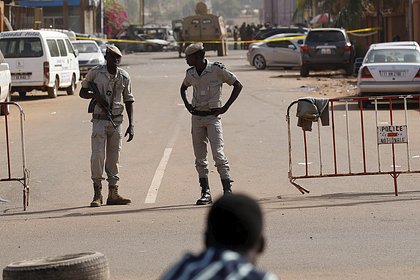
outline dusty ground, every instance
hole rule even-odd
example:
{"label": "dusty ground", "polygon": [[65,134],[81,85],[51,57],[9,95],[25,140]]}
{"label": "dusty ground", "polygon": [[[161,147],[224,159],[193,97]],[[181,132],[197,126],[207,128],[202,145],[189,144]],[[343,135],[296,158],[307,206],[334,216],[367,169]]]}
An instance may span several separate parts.
{"label": "dusty ground", "polygon": [[313,88],[313,91],[318,94],[324,96],[328,96],[329,98],[342,97],[357,96],[356,83],[356,77],[349,77],[332,72],[330,73],[324,72],[321,74],[317,73],[306,78],[296,78],[301,80],[306,83],[303,87],[307,86],[308,87]]}

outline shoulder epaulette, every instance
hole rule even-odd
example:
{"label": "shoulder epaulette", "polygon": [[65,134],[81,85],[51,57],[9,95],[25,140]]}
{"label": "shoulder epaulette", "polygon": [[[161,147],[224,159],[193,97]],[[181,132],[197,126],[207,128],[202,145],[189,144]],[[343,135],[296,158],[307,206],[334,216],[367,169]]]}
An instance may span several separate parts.
{"label": "shoulder epaulette", "polygon": [[127,79],[130,79],[130,76],[126,70],[120,68],[120,72],[123,77]]}
{"label": "shoulder epaulette", "polygon": [[225,67],[225,65],[223,63],[219,62],[213,62],[213,66],[214,65],[222,69],[226,68]]}

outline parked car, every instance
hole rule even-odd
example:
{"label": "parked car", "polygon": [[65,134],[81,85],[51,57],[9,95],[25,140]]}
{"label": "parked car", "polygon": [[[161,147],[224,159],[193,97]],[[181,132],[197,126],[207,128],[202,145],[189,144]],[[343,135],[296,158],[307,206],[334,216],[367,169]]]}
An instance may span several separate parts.
{"label": "parked car", "polygon": [[121,51],[130,52],[142,52],[161,51],[165,49],[169,45],[168,41],[160,39],[155,39],[146,34],[138,34],[133,37],[126,34],[124,34],[118,37],[121,41],[114,43]]}
{"label": "parked car", "polygon": [[278,34],[291,33],[307,34],[308,30],[309,29],[299,26],[291,26],[287,27],[279,27],[263,28],[258,31],[254,36],[254,40],[263,40],[270,37]]}
{"label": "parked car", "polygon": [[[397,46],[393,45],[378,45],[370,48],[367,52],[358,74],[357,82],[358,96],[369,96],[394,95],[420,93],[420,47],[414,45],[410,46],[404,45]],[[369,104],[367,100],[363,105],[366,106]]]}
{"label": "parked car", "polygon": [[309,30],[304,43],[301,47],[302,60],[301,75],[303,77],[307,77],[312,70],[333,70],[344,69],[347,75],[352,75],[353,71],[353,62],[355,53],[354,48],[345,30],[338,28],[317,28]]}
{"label": "parked car", "polygon": [[78,57],[80,73],[81,77],[86,75],[90,69],[98,65],[105,65],[105,59],[103,54],[96,42],[92,40],[78,40],[76,41],[72,41],[73,46],[78,52]]}
{"label": "parked car", "polygon": [[[9,68],[9,66],[4,57],[1,51],[0,52],[0,102],[8,102],[10,101],[11,79],[11,74]],[[9,106],[3,104],[0,108],[0,115],[7,115],[9,112]]]}
{"label": "parked car", "polygon": [[59,90],[65,90],[68,95],[73,95],[75,91],[77,82],[80,76],[77,54],[72,45],[67,35],[61,32],[41,30],[31,30],[25,30],[9,31],[0,33],[0,49],[10,67],[12,82],[12,92],[18,92],[21,97],[25,97],[28,91],[39,90],[48,92],[48,97],[56,98]]}
{"label": "parked car", "polygon": [[287,33],[285,34],[280,34],[269,37],[264,42],[254,43],[249,46],[247,54],[247,57],[249,64],[259,70],[265,69],[266,67],[275,66],[283,67],[287,69],[294,67],[301,67],[301,60],[300,47],[303,43],[304,35],[297,33]]}

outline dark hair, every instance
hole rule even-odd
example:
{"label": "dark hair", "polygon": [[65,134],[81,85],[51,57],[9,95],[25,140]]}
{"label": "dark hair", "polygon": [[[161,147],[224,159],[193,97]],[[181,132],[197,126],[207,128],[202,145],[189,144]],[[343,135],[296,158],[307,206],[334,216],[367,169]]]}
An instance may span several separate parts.
{"label": "dark hair", "polygon": [[206,246],[221,246],[233,249],[239,251],[246,251],[254,247],[259,241],[262,235],[263,219],[262,212],[259,206],[255,200],[243,194],[224,195],[213,204],[208,215],[206,237]]}

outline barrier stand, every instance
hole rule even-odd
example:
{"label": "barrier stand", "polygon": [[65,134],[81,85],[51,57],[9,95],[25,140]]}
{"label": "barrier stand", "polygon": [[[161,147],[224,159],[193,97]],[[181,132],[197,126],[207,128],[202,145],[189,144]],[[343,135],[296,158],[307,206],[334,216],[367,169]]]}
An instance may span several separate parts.
{"label": "barrier stand", "polygon": [[[303,149],[302,147],[304,161],[301,165],[305,165],[304,174],[294,174],[293,165],[292,132],[290,120],[290,109],[300,101],[294,101],[288,106],[286,118],[288,125],[289,168],[288,175],[291,184],[297,188],[303,194],[310,192],[295,182],[297,179],[331,177],[375,175],[389,174],[393,179],[395,196],[398,196],[398,184],[397,179],[401,174],[420,173],[420,169],[412,169],[410,162],[410,150],[408,134],[408,112],[407,99],[420,103],[420,95],[407,95],[403,96],[397,95],[395,96],[386,96],[364,97],[345,98],[329,99],[330,107],[332,155],[332,172],[324,172],[323,168],[324,166],[320,124],[319,120],[315,122],[318,126],[317,135],[318,140],[319,174],[314,174],[309,171],[309,167],[308,155],[309,151],[307,131],[303,130]],[[366,145],[371,143],[373,137],[366,138],[366,130],[365,111],[366,103],[374,103],[376,131],[377,161],[378,170],[368,170],[367,165]],[[338,159],[335,108],[336,104],[344,104],[345,110],[345,136],[347,149],[346,153],[348,166],[347,172],[340,172],[338,166],[337,162],[344,163],[343,159]],[[360,132],[361,148],[362,166],[362,171],[358,172],[353,171],[351,158],[355,156],[352,151],[357,147],[350,140],[350,125],[355,125],[355,122],[350,122],[350,116],[349,105],[355,105],[356,110],[359,110],[360,120]],[[406,144],[407,161],[405,163],[408,167],[404,170],[397,170],[396,149],[395,144]],[[381,163],[380,145],[391,145],[391,150],[392,170],[383,170]],[[378,116],[379,112],[378,107],[378,102],[385,102],[389,108],[389,124],[385,125],[380,124]],[[402,100],[404,108],[403,124],[395,125],[395,114],[394,103],[401,103]]]}
{"label": "barrier stand", "polygon": [[[6,147],[7,161],[7,170],[8,178],[0,178],[0,182],[3,181],[16,181],[20,182],[23,186],[23,208],[25,212],[28,205],[29,207],[29,171],[26,166],[25,146],[24,135],[24,125],[25,115],[23,110],[20,105],[14,102],[0,102],[0,106],[3,107],[12,105],[17,107],[19,111],[20,117],[20,136],[21,144],[22,166],[22,173],[21,177],[17,176],[12,176],[11,165],[10,139],[8,114],[4,114],[5,126]],[[10,111],[8,110],[2,110],[5,111]]]}

